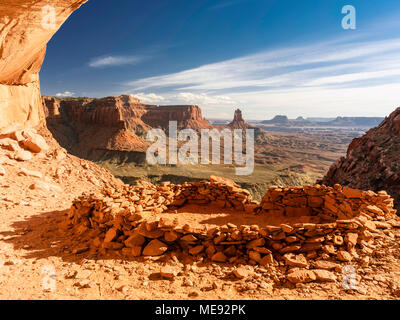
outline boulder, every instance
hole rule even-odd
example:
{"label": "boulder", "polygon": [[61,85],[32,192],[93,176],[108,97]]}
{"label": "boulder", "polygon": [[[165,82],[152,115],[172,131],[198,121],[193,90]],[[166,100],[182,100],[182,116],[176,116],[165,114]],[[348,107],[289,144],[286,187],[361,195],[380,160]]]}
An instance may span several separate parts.
{"label": "boulder", "polygon": [[47,143],[43,137],[38,134],[34,133],[30,131],[24,131],[23,134],[26,139],[20,142],[24,149],[26,149],[34,153],[38,153],[48,151],[49,147]]}
{"label": "boulder", "polygon": [[291,269],[287,275],[287,278],[290,282],[295,284],[300,283],[306,283],[314,281],[317,279],[316,275],[312,270],[300,269],[296,269]]}
{"label": "boulder", "polygon": [[156,239],[151,241],[147,244],[147,245],[143,250],[143,255],[146,256],[159,256],[163,254],[168,250],[168,246],[164,243]]}

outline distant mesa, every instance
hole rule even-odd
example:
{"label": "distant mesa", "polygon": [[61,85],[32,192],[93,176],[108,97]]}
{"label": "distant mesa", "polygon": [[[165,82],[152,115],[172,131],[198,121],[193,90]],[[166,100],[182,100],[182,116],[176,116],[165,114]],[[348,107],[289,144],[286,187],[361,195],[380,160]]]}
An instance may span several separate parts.
{"label": "distant mesa", "polygon": [[324,125],[333,126],[346,126],[365,127],[374,127],[380,124],[384,119],[384,117],[340,117],[340,116],[335,119],[331,121],[325,122],[324,121]]}
{"label": "distant mesa", "polygon": [[262,121],[262,124],[281,124],[279,125],[286,124],[290,124],[290,122],[287,116],[283,115],[277,115],[271,120],[266,120]]}
{"label": "distant mesa", "polygon": [[265,120],[260,123],[264,125],[279,126],[313,126],[336,127],[347,127],[370,128],[378,125],[385,119],[382,117],[343,117],[339,116],[336,118],[305,118],[300,116],[295,119],[290,119],[284,115],[276,115],[273,119],[269,120]]}

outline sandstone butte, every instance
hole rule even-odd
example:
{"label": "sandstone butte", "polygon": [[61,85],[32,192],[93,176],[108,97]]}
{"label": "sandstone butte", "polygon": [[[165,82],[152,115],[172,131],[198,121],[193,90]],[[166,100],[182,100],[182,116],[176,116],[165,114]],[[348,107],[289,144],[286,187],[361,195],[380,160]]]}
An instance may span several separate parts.
{"label": "sandstone butte", "polygon": [[135,152],[139,158],[145,156],[145,152],[150,143],[145,140],[146,132],[153,128],[160,128],[168,132],[170,121],[176,121],[178,129],[189,128],[197,130],[213,128],[202,116],[201,108],[191,105],[165,106],[145,105],[131,95],[123,95],[118,97],[109,97],[98,99],[92,99],[86,98],[78,99],[47,97],[43,97],[44,111],[47,125],[55,138],[72,153],[86,159],[97,160],[108,152]]}
{"label": "sandstone butte", "polygon": [[[257,272],[273,275],[274,285],[288,283],[295,285],[312,282],[335,282],[343,267],[351,265],[367,268],[372,259],[382,258],[392,252],[385,248],[396,246],[397,229],[400,225],[391,196],[384,191],[363,191],[336,184],[331,187],[320,184],[314,186],[294,187],[276,186],[269,188],[260,203],[253,201],[249,192],[242,189],[231,180],[212,176],[210,180],[179,185],[164,183],[157,186],[143,181],[136,187],[125,185],[113,178],[106,170],[68,155],[52,139],[44,126],[44,114],[38,76],[48,41],[70,14],[87,1],[69,0],[59,1],[43,0],[35,1],[35,7],[27,0],[3,0],[0,5],[2,16],[0,32],[1,43],[0,72],[0,133],[1,163],[8,169],[0,168],[0,176],[7,177],[9,171],[17,172],[24,180],[35,179],[28,189],[62,196],[62,182],[56,184],[40,180],[43,172],[19,168],[19,163],[37,163],[38,168],[51,161],[64,161],[69,170],[58,166],[53,177],[65,183],[73,176],[84,184],[90,180],[99,187],[94,192],[84,193],[73,201],[67,217],[61,216],[66,238],[72,246],[59,249],[71,254],[94,259],[112,254],[127,258],[141,256],[158,256],[180,252],[214,262],[241,265],[258,266]],[[376,134],[379,146],[383,146],[387,139],[392,139],[394,149],[397,143],[399,115],[397,111],[381,125],[351,145],[346,159],[341,160],[343,168],[332,169],[327,177],[335,177],[335,170],[348,172],[359,163],[371,166],[384,165],[377,155],[382,151],[371,142]],[[180,223],[181,210],[190,205],[227,211],[246,218],[271,219],[271,224],[235,224],[231,222],[211,227],[185,224]],[[112,117],[105,119],[103,114],[110,111],[105,98],[103,108],[93,112],[83,112],[78,102],[65,102],[78,122],[96,122],[124,127],[131,125],[124,115],[126,100],[134,98],[124,96],[113,100],[111,111]],[[42,19],[41,7],[52,4],[56,11],[56,29],[37,28]],[[151,107],[140,107],[153,116],[146,119],[145,113],[138,123],[144,126],[160,118],[159,109],[151,111]],[[166,267],[160,270],[161,277],[171,279],[177,276],[176,270]],[[240,268],[232,276],[245,279],[253,274]],[[56,115],[58,101],[54,100],[47,107],[48,114]],[[246,126],[238,110],[232,127]],[[81,289],[91,287],[89,280],[81,280],[75,284]],[[382,178],[397,182],[396,174],[388,171]],[[393,295],[398,296],[399,286],[391,285]],[[383,278],[371,278],[377,283],[387,284]],[[79,177],[82,168],[87,171],[85,178]],[[188,108],[189,112],[197,114],[195,108]],[[45,241],[46,235],[42,235],[39,242]],[[268,288],[266,284],[260,284],[260,288]],[[35,231],[26,229],[22,234]],[[187,211],[182,219],[189,218]],[[191,298],[199,293],[190,293]],[[367,152],[357,154],[358,150]]]}

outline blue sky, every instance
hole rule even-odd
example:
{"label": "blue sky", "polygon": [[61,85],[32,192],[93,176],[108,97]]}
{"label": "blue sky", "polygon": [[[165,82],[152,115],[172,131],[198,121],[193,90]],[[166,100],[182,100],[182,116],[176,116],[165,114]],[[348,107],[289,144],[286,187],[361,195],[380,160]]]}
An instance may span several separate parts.
{"label": "blue sky", "polygon": [[[127,93],[139,97],[144,103],[159,104],[198,104],[206,117],[232,118],[234,108],[240,107],[247,119],[268,119],[277,114],[285,114],[292,118],[299,116],[329,117],[336,116],[386,116],[400,104],[400,2],[395,0],[376,1],[368,0],[157,0],[146,1],[115,0],[91,0],[71,16],[49,43],[47,54],[41,73],[42,92],[47,95],[100,97]],[[357,21],[356,30],[343,30],[342,25],[342,8],[345,4],[355,6]]]}

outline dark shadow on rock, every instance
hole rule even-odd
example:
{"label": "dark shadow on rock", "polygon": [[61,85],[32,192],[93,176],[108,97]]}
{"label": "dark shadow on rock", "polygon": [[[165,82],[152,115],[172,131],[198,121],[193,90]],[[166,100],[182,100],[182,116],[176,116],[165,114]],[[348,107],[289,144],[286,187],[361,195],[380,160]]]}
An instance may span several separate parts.
{"label": "dark shadow on rock", "polygon": [[51,257],[60,257],[63,261],[68,262],[80,263],[84,259],[96,261],[97,260],[115,260],[134,261],[146,263],[150,261],[158,263],[164,263],[172,259],[169,254],[158,257],[135,257],[122,255],[121,250],[107,250],[104,252],[96,252],[90,244],[93,239],[93,235],[90,231],[80,235],[75,232],[68,223],[68,210],[64,211],[55,211],[43,213],[39,215],[33,216],[24,221],[19,221],[12,224],[14,231],[5,231],[0,233],[3,237],[1,241],[12,244],[16,250],[21,249],[25,250],[24,258],[43,259]]}

